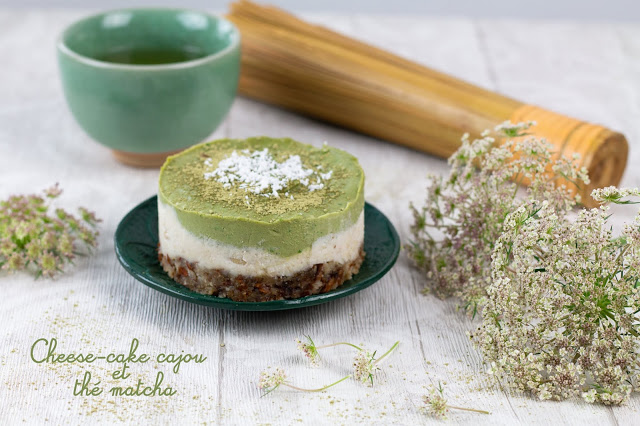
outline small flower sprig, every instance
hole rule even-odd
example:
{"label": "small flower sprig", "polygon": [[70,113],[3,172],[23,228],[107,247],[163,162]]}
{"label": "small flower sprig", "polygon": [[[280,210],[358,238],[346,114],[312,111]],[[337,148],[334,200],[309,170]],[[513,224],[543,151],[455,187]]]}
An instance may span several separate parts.
{"label": "small flower sprig", "polygon": [[[564,157],[556,158],[551,145],[544,139],[537,139],[526,133],[535,122],[513,124],[507,121],[495,128],[495,132],[485,131],[480,139],[470,140],[468,133],[462,137],[462,145],[449,159],[450,171],[448,176],[430,176],[426,204],[421,208],[410,206],[415,221],[411,228],[412,240],[405,248],[417,267],[425,273],[427,280],[426,290],[431,290],[440,298],[453,296],[461,298],[468,313],[474,316],[486,299],[486,289],[490,282],[491,256],[495,243],[502,232],[506,216],[529,200],[548,200],[560,212],[567,212],[579,199],[574,195],[578,186],[589,183],[586,169],[578,167],[576,157],[569,159]],[[519,184],[528,183],[524,198],[518,195]]]}
{"label": "small flower sprig", "polygon": [[304,335],[306,342],[299,339],[296,340],[298,350],[299,349],[302,353],[308,358],[311,365],[315,367],[319,366],[320,360],[320,356],[318,352],[318,349],[310,336]]}
{"label": "small flower sprig", "polygon": [[638,202],[627,197],[640,197],[640,190],[611,187],[592,191],[592,197],[604,204],[599,208],[580,210],[575,221],[563,216],[548,202],[531,202],[521,206],[506,218],[503,233],[495,244],[492,267],[492,283],[488,288],[488,299],[482,314],[483,321],[477,335],[472,337],[480,347],[492,373],[505,378],[519,390],[529,392],[542,400],[551,399],[558,400],[580,396],[587,402],[617,405],[626,401],[631,393],[640,389],[640,211],[631,223],[625,225],[621,235],[614,236],[609,220],[611,215],[606,203],[633,204]]}
{"label": "small flower sprig", "polygon": [[380,369],[379,363],[391,353],[399,344],[399,342],[395,342],[393,346],[379,358],[375,358],[376,352],[371,353],[362,349],[359,350],[354,358],[353,363],[354,371],[353,375],[355,379],[370,386],[373,386],[375,376]]}
{"label": "small flower sprig", "polygon": [[287,381],[287,376],[283,369],[279,367],[276,367],[273,372],[269,371],[264,371],[260,373],[258,388],[263,391],[262,397],[282,386],[285,386],[298,391],[309,392],[320,392],[332,387],[346,380],[352,376],[348,375],[330,384],[320,388],[310,389],[302,388],[294,385]]}
{"label": "small flower sprig", "polygon": [[372,386],[375,375],[380,369],[379,362],[386,357],[398,346],[399,342],[397,342],[384,354],[379,358],[375,358],[376,350],[372,353],[354,344],[347,342],[338,342],[320,346],[316,346],[310,336],[305,336],[307,342],[303,342],[299,339],[296,341],[298,345],[298,349],[302,351],[309,360],[312,366],[318,366],[320,359],[318,350],[343,345],[354,348],[357,352],[354,358],[353,363],[354,372],[353,377],[357,380]]}
{"label": "small flower sprig", "polygon": [[490,414],[490,412],[483,410],[461,407],[450,405],[444,395],[444,389],[441,383],[439,382],[437,387],[431,385],[427,394],[423,396],[423,400],[427,407],[427,411],[430,415],[443,420],[447,418],[447,415],[450,410],[458,410],[478,413],[483,414]]}
{"label": "small flower sprig", "polygon": [[320,388],[308,389],[295,386],[287,381],[287,376],[282,368],[275,368],[274,371],[261,371],[258,388],[263,391],[263,396],[273,391],[281,386],[285,386],[295,390],[306,392],[321,392],[342,382],[352,377],[361,382],[370,386],[373,386],[376,373],[380,371],[380,363],[394,351],[399,346],[399,341],[395,343],[388,351],[378,358],[375,357],[376,352],[371,353],[356,345],[346,342],[339,342],[320,346],[316,346],[310,336],[305,336],[306,341],[296,340],[297,345],[299,350],[303,352],[313,366],[318,366],[320,357],[317,350],[342,345],[349,346],[357,350],[353,363],[354,370],[352,374],[347,375],[336,381]]}
{"label": "small flower sprig", "polygon": [[36,277],[52,277],[63,270],[67,263],[71,263],[76,256],[83,253],[79,250],[83,247],[88,251],[96,246],[98,233],[96,226],[101,220],[96,218],[94,213],[82,207],[78,209],[80,216],[79,218],[60,208],[56,208],[53,215],[49,213],[50,201],[58,197],[63,191],[56,185],[44,191],[44,196],[36,195],[14,195],[5,200],[0,201],[0,268],[7,271],[32,270]]}

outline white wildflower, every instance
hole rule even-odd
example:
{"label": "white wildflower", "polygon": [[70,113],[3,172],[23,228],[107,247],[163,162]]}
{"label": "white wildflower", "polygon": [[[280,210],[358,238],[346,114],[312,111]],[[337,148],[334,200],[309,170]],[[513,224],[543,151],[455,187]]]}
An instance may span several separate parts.
{"label": "white wildflower", "polygon": [[[474,338],[497,375],[507,377],[517,390],[530,392],[542,399],[563,399],[581,396],[587,401],[608,404],[619,404],[625,401],[633,390],[637,390],[640,378],[640,347],[637,340],[640,335],[640,323],[636,314],[640,309],[640,293],[637,288],[640,280],[640,250],[636,249],[639,218],[630,226],[625,226],[622,237],[615,237],[610,224],[608,206],[581,210],[574,221],[559,213],[556,205],[531,201],[508,216],[504,223],[503,232],[495,245],[491,272],[492,284],[488,287],[481,328]],[[636,194],[637,190],[605,189],[601,191],[603,198],[626,204],[625,197]]]}
{"label": "white wildflower", "polygon": [[[467,311],[474,315],[486,300],[486,288],[491,283],[490,268],[493,249],[505,226],[518,226],[530,212],[519,209],[531,200],[547,200],[561,216],[575,205],[576,184],[587,184],[586,170],[580,169],[575,159],[557,158],[546,140],[527,136],[526,132],[535,122],[513,124],[507,121],[495,128],[507,141],[498,146],[495,138],[485,131],[482,138],[471,141],[468,134],[463,135],[461,147],[449,158],[450,172],[446,177],[430,176],[426,204],[421,210],[411,205],[414,221],[411,230],[413,240],[406,247],[408,254],[428,279],[428,286],[439,297],[457,296],[461,298]],[[526,197],[518,196],[518,183],[528,182],[528,189],[521,191]],[[504,220],[515,210],[520,216],[512,215],[508,224]]]}

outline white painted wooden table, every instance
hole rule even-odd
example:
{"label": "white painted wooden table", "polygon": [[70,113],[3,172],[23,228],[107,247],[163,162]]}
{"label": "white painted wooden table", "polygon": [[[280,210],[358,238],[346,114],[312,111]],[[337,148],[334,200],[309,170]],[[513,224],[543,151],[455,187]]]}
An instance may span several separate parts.
{"label": "white painted wooden table", "polygon": [[[84,13],[46,10],[0,11],[0,196],[37,191],[57,181],[66,191],[59,203],[67,208],[86,204],[104,219],[97,255],[79,260],[76,267],[55,281],[35,280],[25,275],[0,275],[0,423],[67,424],[124,422],[128,423],[317,424],[425,424],[437,422],[420,411],[426,385],[443,381],[452,404],[490,410],[491,416],[452,412],[452,423],[501,424],[639,424],[640,397],[633,397],[627,406],[616,408],[589,405],[580,401],[540,402],[510,391],[484,372],[481,357],[465,335],[476,325],[456,311],[456,304],[419,294],[423,284],[402,253],[394,269],[376,285],[353,296],[308,309],[270,313],[229,312],[193,305],[168,297],[137,282],[120,267],[114,255],[112,238],[117,224],[127,211],[156,192],[157,171],[132,169],[116,163],[107,150],[92,141],[75,124],[63,100],[55,62],[54,40],[64,26]],[[446,20],[423,17],[323,16],[310,18],[493,90],[581,118],[598,122],[625,133],[632,146],[624,185],[640,186],[640,148],[640,27],[619,24]],[[287,136],[316,145],[326,141],[358,156],[367,174],[366,198],[391,218],[403,239],[408,238],[408,202],[424,200],[425,174],[445,172],[445,161],[320,123],[240,97],[228,117],[212,137]],[[62,365],[34,364],[28,356],[32,342],[41,337],[58,339],[58,352],[80,351],[104,354],[128,350],[132,337],[140,339],[140,353],[196,353],[208,356],[204,364],[185,364],[176,376],[166,364],[130,365],[131,377],[121,383],[152,382],[158,370],[165,373],[164,384],[178,391],[173,397],[73,397],[73,384],[87,369],[105,384],[114,368],[105,363]],[[398,339],[401,347],[389,360],[380,381],[371,389],[351,380],[321,394],[304,394],[281,389],[261,399],[256,385],[259,372],[269,366],[283,366],[295,384],[312,387],[334,380],[349,372],[352,352],[342,347],[325,351],[325,368],[308,369],[293,340],[307,333],[320,343],[347,340],[383,351]]]}

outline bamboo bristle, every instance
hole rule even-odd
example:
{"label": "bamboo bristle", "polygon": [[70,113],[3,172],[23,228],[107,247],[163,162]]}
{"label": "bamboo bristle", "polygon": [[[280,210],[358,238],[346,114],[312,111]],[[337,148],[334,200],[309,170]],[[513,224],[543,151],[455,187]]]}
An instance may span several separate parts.
{"label": "bamboo bristle", "polygon": [[534,120],[539,124],[531,130],[535,135],[547,138],[555,146],[557,155],[579,153],[582,159],[580,163],[590,171],[591,185],[578,189],[585,204],[591,205],[594,201],[588,196],[592,188],[619,184],[626,162],[628,146],[624,136],[608,129],[516,101],[319,26],[310,24],[274,7],[258,5],[247,0],[241,0],[232,4],[228,17],[240,29],[242,36],[242,67],[239,90],[242,94],[287,108],[370,135],[442,157],[450,156],[460,146],[460,136],[466,132],[475,135],[506,120],[514,122]]}

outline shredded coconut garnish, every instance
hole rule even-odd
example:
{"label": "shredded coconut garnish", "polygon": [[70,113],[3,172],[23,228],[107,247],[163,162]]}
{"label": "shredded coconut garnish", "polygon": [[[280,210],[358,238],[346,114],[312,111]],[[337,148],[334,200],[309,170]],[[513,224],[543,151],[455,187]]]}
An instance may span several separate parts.
{"label": "shredded coconut garnish", "polygon": [[[250,152],[247,148],[239,154],[235,151],[228,157],[220,161],[215,170],[203,173],[205,179],[213,179],[223,184],[224,189],[229,189],[235,186],[253,194],[279,198],[281,191],[286,191],[284,195],[293,199],[288,190],[289,185],[295,181],[308,188],[310,192],[323,189],[325,181],[331,178],[333,171],[322,173],[303,166],[300,155],[291,155],[283,162],[275,161],[267,147],[262,150]],[[213,167],[213,161],[209,157],[205,162],[206,166]]]}
{"label": "shredded coconut garnish", "polygon": [[[333,170],[330,171],[326,173],[321,173],[319,174],[320,176],[323,180],[327,180],[330,179],[333,173]],[[321,167],[320,165],[319,169]]]}

